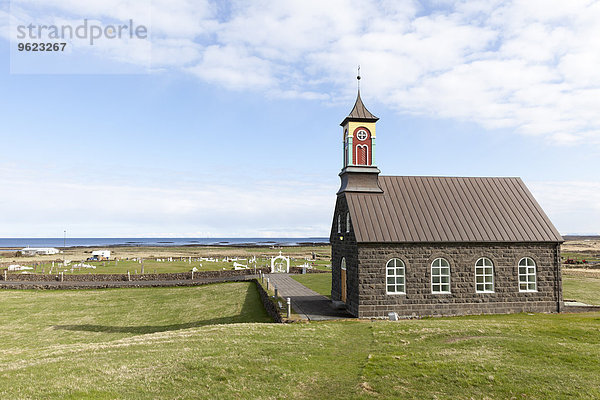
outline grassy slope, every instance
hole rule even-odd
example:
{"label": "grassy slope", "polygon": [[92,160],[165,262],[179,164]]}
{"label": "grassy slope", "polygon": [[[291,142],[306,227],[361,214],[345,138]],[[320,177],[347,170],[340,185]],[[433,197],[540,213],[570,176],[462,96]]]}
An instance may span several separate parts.
{"label": "grassy slope", "polygon": [[234,283],[191,288],[103,290],[86,291],[0,291],[0,337],[0,398],[7,398],[341,398],[494,398],[600,398],[600,313],[551,315],[510,315],[445,318],[392,322],[345,321],[303,324],[242,323],[249,321],[268,321],[252,283]]}
{"label": "grassy slope", "polygon": [[329,273],[314,273],[316,274],[292,275],[293,279],[301,283],[305,286],[323,295],[330,297],[331,293],[332,275]]}

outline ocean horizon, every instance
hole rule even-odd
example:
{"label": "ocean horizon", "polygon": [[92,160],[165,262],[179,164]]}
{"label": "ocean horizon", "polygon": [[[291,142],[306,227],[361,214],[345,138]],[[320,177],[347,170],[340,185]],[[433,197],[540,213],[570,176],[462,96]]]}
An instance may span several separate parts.
{"label": "ocean horizon", "polygon": [[0,238],[0,248],[7,249],[20,249],[28,247],[93,247],[116,246],[130,246],[134,247],[149,246],[163,246],[167,247],[178,246],[210,245],[215,246],[295,246],[307,244],[312,244],[323,245],[329,243],[329,238],[321,237],[289,238],[69,238]]}

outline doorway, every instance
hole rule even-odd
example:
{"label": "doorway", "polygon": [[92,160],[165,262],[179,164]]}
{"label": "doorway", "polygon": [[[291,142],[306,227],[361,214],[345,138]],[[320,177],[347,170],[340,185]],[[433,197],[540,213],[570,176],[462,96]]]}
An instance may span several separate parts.
{"label": "doorway", "polygon": [[341,265],[341,301],[345,303],[346,302],[347,292],[347,288],[346,279],[347,281],[346,274],[346,263],[345,258],[342,258]]}

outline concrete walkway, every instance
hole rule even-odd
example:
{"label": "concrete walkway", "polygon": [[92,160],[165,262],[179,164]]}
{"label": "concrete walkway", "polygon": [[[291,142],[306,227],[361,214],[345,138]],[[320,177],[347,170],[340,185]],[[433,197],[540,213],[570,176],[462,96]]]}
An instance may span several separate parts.
{"label": "concrete walkway", "polygon": [[279,295],[284,298],[291,298],[292,306],[295,312],[301,316],[301,318],[308,320],[331,320],[336,319],[355,318],[344,310],[338,310],[333,308],[330,299],[310,289],[293,279],[287,274],[276,273],[264,275],[269,278],[271,284],[277,286]]}

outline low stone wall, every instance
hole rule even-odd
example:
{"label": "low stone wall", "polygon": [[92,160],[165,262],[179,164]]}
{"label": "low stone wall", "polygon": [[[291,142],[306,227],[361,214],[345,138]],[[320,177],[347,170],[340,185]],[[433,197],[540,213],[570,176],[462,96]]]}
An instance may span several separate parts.
{"label": "low stone wall", "polygon": [[[302,274],[303,270],[303,268],[299,267],[290,267],[289,272],[291,274]],[[308,274],[317,273],[331,273],[331,271],[320,270],[316,269],[306,269],[306,273]]]}
{"label": "low stone wall", "polygon": [[281,314],[276,306],[271,300],[268,294],[264,289],[257,279],[251,279],[256,285],[258,291],[266,311],[273,319],[277,323],[281,323],[283,322]]}
{"label": "low stone wall", "polygon": [[[138,274],[121,274],[97,274],[93,273],[85,274],[63,274],[62,278],[63,282],[102,282],[125,281],[167,281],[192,280],[192,272],[183,272],[181,273]],[[0,280],[26,282],[57,281],[61,280],[61,274],[18,274],[10,273],[6,275],[6,280],[4,274],[0,274]],[[254,274],[254,270],[245,270],[198,271],[193,273],[194,280],[217,278],[239,277],[250,274]],[[256,269],[256,272],[269,273],[269,268]]]}
{"label": "low stone wall", "polygon": [[148,281],[126,281],[128,282],[119,281],[87,282],[87,285],[82,285],[82,282],[69,282],[28,281],[0,283],[0,289],[19,290],[90,290],[114,288],[127,288],[170,287],[182,287],[199,286],[217,283],[228,282],[247,281],[244,276],[239,278],[223,278],[223,280],[205,281]]}

